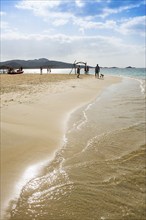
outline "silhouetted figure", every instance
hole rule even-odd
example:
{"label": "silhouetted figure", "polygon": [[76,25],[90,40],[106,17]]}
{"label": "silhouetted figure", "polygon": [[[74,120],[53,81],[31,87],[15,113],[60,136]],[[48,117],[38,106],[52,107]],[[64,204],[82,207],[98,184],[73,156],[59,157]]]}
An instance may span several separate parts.
{"label": "silhouetted figure", "polygon": [[51,73],[51,68],[49,66],[47,69],[47,73]]}
{"label": "silhouetted figure", "polygon": [[89,71],[89,66],[87,66],[86,68],[86,72],[88,75]]}
{"label": "silhouetted figure", "polygon": [[84,72],[86,74],[88,74],[89,70],[89,66],[85,65]]}
{"label": "silhouetted figure", "polygon": [[40,73],[42,76],[42,71],[43,69],[44,68],[40,67]]}
{"label": "silhouetted figure", "polygon": [[77,69],[77,78],[79,78],[80,74],[80,66],[78,66]]}
{"label": "silhouetted figure", "polygon": [[97,64],[95,68],[95,77],[99,78],[99,76],[100,68],[98,64]]}

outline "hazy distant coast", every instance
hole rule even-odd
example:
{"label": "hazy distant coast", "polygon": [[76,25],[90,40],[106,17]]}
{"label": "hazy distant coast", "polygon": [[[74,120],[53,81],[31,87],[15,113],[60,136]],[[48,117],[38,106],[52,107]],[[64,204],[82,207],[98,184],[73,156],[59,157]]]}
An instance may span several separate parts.
{"label": "hazy distant coast", "polygon": [[[59,68],[57,69],[66,68],[74,68],[74,61],[73,63],[69,63],[60,61],[51,60],[44,58],[39,58],[41,59],[25,60],[21,60],[17,59],[15,60],[11,60],[0,62],[0,69],[5,69],[10,67],[13,68],[17,68],[15,69],[22,67],[25,69],[36,69],[41,67],[44,68],[52,68],[54,69]],[[99,66],[102,68],[120,68],[115,66],[111,67],[107,67]],[[91,68],[94,68],[94,66],[91,66],[87,61],[87,65]],[[128,66],[124,68],[134,68],[136,67]],[[81,67],[83,67],[85,66],[81,64]]]}

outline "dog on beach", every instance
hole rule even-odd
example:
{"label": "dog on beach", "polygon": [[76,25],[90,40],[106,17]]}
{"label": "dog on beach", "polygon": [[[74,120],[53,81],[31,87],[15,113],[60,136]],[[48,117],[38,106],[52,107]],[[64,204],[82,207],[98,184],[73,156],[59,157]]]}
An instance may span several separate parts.
{"label": "dog on beach", "polygon": [[104,79],[102,78],[104,78],[104,74],[100,74],[100,78]]}

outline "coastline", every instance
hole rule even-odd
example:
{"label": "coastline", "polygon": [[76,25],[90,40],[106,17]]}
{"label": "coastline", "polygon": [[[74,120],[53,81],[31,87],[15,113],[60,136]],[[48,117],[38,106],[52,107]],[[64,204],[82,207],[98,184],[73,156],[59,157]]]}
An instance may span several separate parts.
{"label": "coastline", "polygon": [[[98,80],[93,76],[81,76],[79,80],[73,75],[70,76],[66,75],[61,77],[59,73],[56,77],[56,80],[47,82],[42,80],[38,83],[40,84],[24,82],[23,76],[18,77],[19,81],[18,85],[19,89],[15,86],[7,91],[2,93],[1,112],[1,168],[1,176],[2,184],[1,182],[2,196],[1,194],[2,208],[4,204],[8,205],[9,196],[15,197],[15,188],[25,172],[27,168],[46,160],[51,157],[58,148],[62,145],[68,119],[74,110],[94,100],[104,89],[112,84],[122,81],[119,77],[106,76],[105,80]],[[13,80],[12,76],[6,76],[9,78],[10,88]],[[25,181],[29,180],[26,175]],[[62,78],[63,79],[58,79],[58,75]],[[50,78],[55,75],[50,75]],[[1,83],[3,84],[3,78]]]}

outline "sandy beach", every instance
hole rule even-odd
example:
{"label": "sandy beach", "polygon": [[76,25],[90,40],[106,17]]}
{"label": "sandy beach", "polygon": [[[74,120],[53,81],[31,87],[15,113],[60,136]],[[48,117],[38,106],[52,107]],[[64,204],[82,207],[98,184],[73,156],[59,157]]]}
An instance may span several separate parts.
{"label": "sandy beach", "polygon": [[1,193],[2,191],[1,198],[2,210],[8,206],[10,199],[16,197],[24,183],[35,176],[37,169],[34,169],[34,165],[44,162],[53,156],[56,149],[62,146],[64,136],[66,129],[68,119],[71,113],[78,108],[94,100],[106,87],[114,83],[118,83],[121,79],[117,77],[107,77],[103,80],[94,79],[96,77],[89,75],[81,75],[79,80],[75,75],[60,74],[38,75],[29,74],[19,75],[0,75],[1,79]]}

